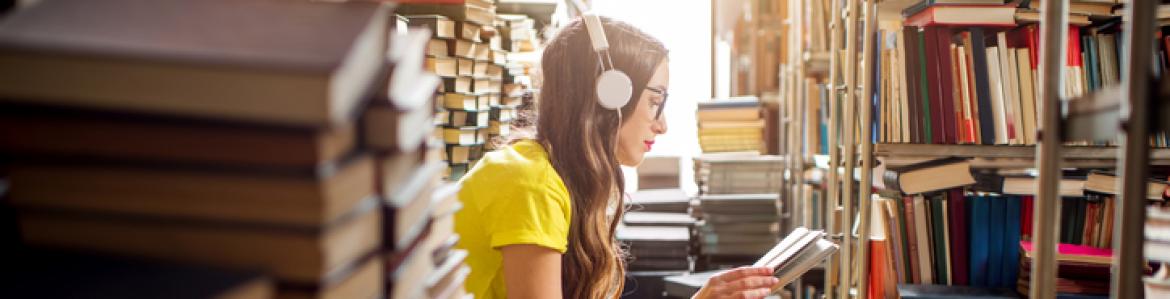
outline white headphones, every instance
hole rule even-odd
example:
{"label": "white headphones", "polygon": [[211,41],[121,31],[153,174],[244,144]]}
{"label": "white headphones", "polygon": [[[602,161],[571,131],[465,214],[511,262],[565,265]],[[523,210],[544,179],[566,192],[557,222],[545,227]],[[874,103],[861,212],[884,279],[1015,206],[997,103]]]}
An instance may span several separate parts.
{"label": "white headphones", "polygon": [[614,67],[612,59],[608,51],[609,45],[599,17],[590,10],[588,10],[586,5],[579,0],[567,0],[568,5],[575,7],[583,18],[592,44],[593,49],[603,70],[598,77],[595,87],[598,103],[607,109],[620,111],[620,109],[628,103],[633,92],[632,82],[628,75]]}

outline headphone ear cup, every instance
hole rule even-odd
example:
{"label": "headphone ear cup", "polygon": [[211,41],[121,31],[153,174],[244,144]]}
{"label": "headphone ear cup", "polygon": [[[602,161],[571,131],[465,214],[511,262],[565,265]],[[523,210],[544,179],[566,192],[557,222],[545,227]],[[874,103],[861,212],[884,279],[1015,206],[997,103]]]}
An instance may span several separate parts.
{"label": "headphone ear cup", "polygon": [[597,78],[596,93],[598,97],[599,104],[607,109],[614,110],[624,107],[629,101],[632,94],[632,80],[624,73],[615,69],[605,71]]}

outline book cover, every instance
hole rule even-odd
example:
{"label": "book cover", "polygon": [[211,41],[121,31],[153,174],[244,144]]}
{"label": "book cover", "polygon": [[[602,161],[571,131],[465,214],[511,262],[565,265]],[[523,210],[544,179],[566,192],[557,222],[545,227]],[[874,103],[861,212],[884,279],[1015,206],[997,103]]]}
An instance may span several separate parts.
{"label": "book cover", "polygon": [[914,196],[905,196],[903,201],[905,216],[907,247],[907,252],[909,269],[908,273],[911,277],[906,282],[919,283],[924,283],[922,277],[923,275],[920,266],[920,251],[918,242],[919,230],[917,223],[917,219],[914,207]]}
{"label": "book cover", "polygon": [[1001,268],[1003,272],[1000,282],[1000,287],[1010,287],[1016,284],[1017,278],[1017,266],[1019,262],[1019,253],[1018,246],[1020,239],[1021,200],[1019,196],[1004,196],[1003,198],[1005,205],[1004,213],[1005,217],[1005,222],[1003,249],[1003,260]]}
{"label": "book cover", "polygon": [[936,193],[929,196],[928,204],[930,209],[931,233],[933,263],[935,276],[934,281],[937,284],[950,285],[948,273],[948,256],[947,247],[949,246],[946,234],[945,211],[943,207],[943,195],[940,193]]}
{"label": "book cover", "polygon": [[969,271],[970,285],[978,287],[989,286],[988,281],[989,261],[990,255],[989,251],[990,225],[990,206],[989,199],[985,196],[976,195],[967,198],[969,207],[968,207],[970,215],[968,222],[970,224],[969,233],[969,250],[970,258]]}
{"label": "book cover", "polygon": [[952,281],[953,285],[969,285],[969,243],[967,215],[967,201],[962,189],[956,188],[948,191],[948,214],[950,222],[951,251]]}
{"label": "book cover", "polygon": [[984,244],[988,247],[988,252],[987,285],[993,287],[1002,287],[1003,277],[1003,273],[1007,271],[1003,267],[1005,240],[1004,234],[1006,225],[1005,220],[1005,201],[1004,196],[992,196],[987,199],[989,208],[988,217],[988,242]]}

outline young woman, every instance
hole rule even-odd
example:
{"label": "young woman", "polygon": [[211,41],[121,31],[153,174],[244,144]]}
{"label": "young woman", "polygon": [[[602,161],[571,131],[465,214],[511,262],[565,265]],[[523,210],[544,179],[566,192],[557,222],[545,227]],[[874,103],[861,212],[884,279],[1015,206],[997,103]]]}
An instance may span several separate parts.
{"label": "young woman", "polygon": [[[662,114],[669,79],[666,49],[660,41],[625,23],[601,18],[613,64],[631,78],[634,91],[628,103],[617,111],[604,108],[596,99],[595,84],[601,69],[583,21],[579,18],[567,25],[547,45],[541,61],[543,82],[537,102],[534,138],[515,141],[507,147],[488,154],[464,177],[459,195],[464,207],[456,216],[456,231],[461,237],[459,246],[469,252],[466,262],[472,270],[465,287],[478,298],[617,298],[623,287],[625,271],[622,252],[613,234],[622,215],[624,187],[620,165],[637,166],[651,148],[655,138],[668,130]],[[723,272],[710,280],[695,298],[762,298],[778,282],[767,268],[744,268]]]}

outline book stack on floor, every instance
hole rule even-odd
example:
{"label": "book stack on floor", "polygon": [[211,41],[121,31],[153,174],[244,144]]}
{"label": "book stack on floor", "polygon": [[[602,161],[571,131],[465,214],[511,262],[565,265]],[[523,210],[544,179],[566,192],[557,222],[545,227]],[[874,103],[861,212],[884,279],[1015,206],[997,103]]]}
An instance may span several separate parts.
{"label": "book stack on floor", "polygon": [[775,193],[780,190],[785,161],[782,157],[740,153],[719,153],[717,154],[705,154],[695,158],[695,179],[698,185],[700,194],[748,194]]}
{"label": "book stack on floor", "polygon": [[686,194],[684,190],[676,188],[670,189],[660,189],[640,190],[635,192],[630,195],[629,204],[631,212],[685,213],[689,213],[692,201],[692,197]]}
{"label": "book stack on floor", "polygon": [[[384,83],[390,80],[386,59],[388,32],[394,22],[388,5],[367,2],[317,3],[294,1],[160,1],[45,1],[10,14],[0,28],[0,106],[0,143],[11,180],[10,202],[16,209],[23,244],[36,248],[57,248],[187,263],[211,267],[262,271],[276,282],[275,296],[285,298],[372,298],[385,296],[383,253],[383,202],[391,206],[397,201],[381,199],[375,189],[377,176],[428,177],[412,168],[375,170],[382,164],[362,142],[361,117],[371,98],[386,100]],[[399,106],[415,99],[392,99],[393,109],[423,108],[431,97],[424,91],[419,104]],[[429,128],[429,118],[399,126]],[[401,90],[390,90],[389,94],[415,94]],[[369,127],[365,130],[385,130],[390,127]]]}
{"label": "book stack on floor", "polygon": [[766,151],[763,134],[765,126],[761,111],[761,105],[759,99],[754,97],[741,97],[728,99],[718,99],[699,103],[696,117],[698,125],[698,135],[701,148],[704,153],[731,152],[751,152],[762,153]]}
{"label": "book stack on floor", "polygon": [[781,204],[777,193],[764,194],[707,194],[699,196],[698,216],[702,221],[698,228],[700,260],[704,269],[715,269],[747,264],[766,252],[780,240]]}
{"label": "book stack on floor", "polygon": [[12,298],[141,298],[272,298],[275,291],[273,280],[255,271],[235,271],[203,266],[139,259],[50,251],[19,251],[9,251],[4,261],[5,266],[0,272],[6,279],[0,283],[0,291]]}
{"label": "book stack on floor", "polygon": [[443,84],[439,90],[441,118],[434,121],[443,126],[441,135],[445,145],[445,160],[449,166],[444,175],[448,180],[456,181],[464,175],[482,155],[492,135],[506,134],[506,128],[500,129],[499,122],[493,131],[490,116],[493,107],[500,106],[503,74],[503,67],[491,59],[503,51],[493,48],[490,41],[495,32],[493,25],[496,17],[494,2],[486,0],[409,0],[399,1],[398,12],[406,17],[410,26],[424,26],[431,29],[433,36],[427,47],[427,69],[442,77]]}
{"label": "book stack on floor", "polygon": [[[1039,1],[1023,1],[1031,6],[1020,7],[1018,2],[990,0],[962,0],[946,1],[924,0],[903,10],[903,28],[881,28],[876,50],[881,71],[876,74],[873,105],[875,134],[874,141],[880,143],[900,143],[1032,145],[1037,143],[1039,83],[1038,59],[1039,49]],[[1123,49],[1121,19],[1113,11],[1119,6],[1111,1],[1072,1],[1069,14],[1068,55],[1061,75],[1066,83],[1061,93],[1062,99],[1086,96],[1119,84]],[[1163,73],[1170,68],[1168,47],[1170,43],[1164,26],[1157,34],[1157,53],[1155,73]],[[1165,132],[1157,132],[1151,140],[1151,146],[1164,147],[1168,145]],[[1069,143],[1078,145],[1113,145],[1115,141],[1079,141]]]}
{"label": "book stack on floor", "polygon": [[639,190],[650,189],[656,189],[679,188],[680,184],[681,158],[676,156],[648,156],[643,159],[642,163],[637,166],[638,186]]}
{"label": "book stack on floor", "polygon": [[518,14],[501,14],[497,16],[496,25],[500,31],[503,49],[510,52],[532,52],[537,50],[541,46],[534,20],[526,15]]}
{"label": "book stack on floor", "polygon": [[1164,205],[1159,206],[1152,206],[1148,208],[1145,229],[1146,246],[1144,250],[1148,259],[1153,262],[1159,263],[1159,269],[1154,276],[1148,277],[1144,280],[1147,298],[1156,298],[1170,296],[1170,208]]}
{"label": "book stack on floor", "polygon": [[535,111],[534,99],[539,84],[533,79],[539,68],[540,57],[543,47],[541,41],[536,34],[535,21],[526,15],[508,14],[499,14],[496,20],[496,26],[500,33],[498,39],[502,44],[503,52],[493,52],[495,60],[503,60],[504,66],[504,75],[501,94],[501,106],[497,109],[493,109],[493,118],[502,123],[510,123],[513,130],[528,130],[521,135],[529,135],[534,133],[533,124],[529,122],[536,120],[531,114]]}

